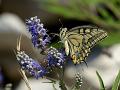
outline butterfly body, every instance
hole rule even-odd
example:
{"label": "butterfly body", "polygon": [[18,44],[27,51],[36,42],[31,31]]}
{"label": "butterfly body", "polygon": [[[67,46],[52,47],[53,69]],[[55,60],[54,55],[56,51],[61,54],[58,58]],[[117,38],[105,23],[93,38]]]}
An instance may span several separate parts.
{"label": "butterfly body", "polygon": [[94,46],[95,46],[97,42],[101,40],[107,36],[107,33],[103,30],[97,27],[89,26],[81,26],[73,28],[68,31],[67,28],[62,28],[61,32],[60,33],[60,38],[62,43],[64,44],[65,48],[66,55],[70,55],[72,59],[74,64],[77,64],[86,59],[86,58],[90,52],[90,49]]}

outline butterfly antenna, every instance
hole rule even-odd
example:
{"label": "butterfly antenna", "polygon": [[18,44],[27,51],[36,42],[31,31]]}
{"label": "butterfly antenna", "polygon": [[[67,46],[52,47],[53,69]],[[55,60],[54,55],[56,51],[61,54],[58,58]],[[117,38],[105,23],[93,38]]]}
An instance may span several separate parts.
{"label": "butterfly antenna", "polygon": [[61,28],[59,30],[60,32],[63,27],[63,24],[60,18],[59,17],[59,21],[61,25]]}
{"label": "butterfly antenna", "polygon": [[60,27],[63,27],[63,24],[60,18],[59,17],[59,21],[62,26]]}

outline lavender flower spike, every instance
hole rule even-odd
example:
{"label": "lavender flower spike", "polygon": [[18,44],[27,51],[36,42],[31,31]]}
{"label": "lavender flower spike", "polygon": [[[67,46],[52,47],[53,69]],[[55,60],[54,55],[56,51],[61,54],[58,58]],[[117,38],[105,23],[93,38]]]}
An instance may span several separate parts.
{"label": "lavender flower spike", "polygon": [[55,48],[54,47],[50,47],[48,51],[47,59],[48,65],[49,66],[54,66],[52,67],[57,66],[61,68],[62,68],[65,61],[65,59],[64,55]]}
{"label": "lavender flower spike", "polygon": [[36,79],[40,78],[38,77],[43,77],[47,72],[39,63],[31,58],[23,51],[18,51],[16,56],[18,61],[21,66],[22,69],[25,70],[31,74],[29,75],[35,76]]}
{"label": "lavender flower spike", "polygon": [[50,42],[50,38],[48,34],[47,33],[46,29],[44,27],[43,29],[43,24],[39,21],[41,20],[37,18],[37,16],[33,17],[31,17],[31,18],[26,20],[26,25],[28,30],[31,34],[32,37],[31,38],[32,42],[34,46],[35,47],[39,48],[44,49],[49,42]]}

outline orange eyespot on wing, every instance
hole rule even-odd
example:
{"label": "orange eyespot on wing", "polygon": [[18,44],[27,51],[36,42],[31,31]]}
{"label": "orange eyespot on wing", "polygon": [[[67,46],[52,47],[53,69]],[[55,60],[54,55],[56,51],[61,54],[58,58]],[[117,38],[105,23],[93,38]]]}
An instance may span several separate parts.
{"label": "orange eyespot on wing", "polygon": [[73,61],[74,64],[78,63],[77,62],[77,58],[75,54],[74,53],[71,57]]}

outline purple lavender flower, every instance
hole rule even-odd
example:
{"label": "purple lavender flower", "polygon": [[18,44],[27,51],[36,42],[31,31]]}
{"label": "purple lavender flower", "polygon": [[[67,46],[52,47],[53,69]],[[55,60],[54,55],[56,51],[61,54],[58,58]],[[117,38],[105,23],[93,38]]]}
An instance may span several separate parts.
{"label": "purple lavender flower", "polygon": [[53,66],[53,67],[57,66],[62,68],[65,61],[65,59],[64,55],[55,48],[54,47],[50,47],[48,51],[47,58],[48,66]]}
{"label": "purple lavender flower", "polygon": [[37,16],[33,17],[31,17],[31,18],[26,20],[27,29],[28,29],[31,34],[32,37],[31,38],[32,42],[34,46],[35,47],[39,48],[44,49],[49,42],[50,42],[50,38],[48,34],[47,33],[46,29],[44,27],[43,29],[43,24],[39,21],[41,20],[37,18]]}
{"label": "purple lavender flower", "polygon": [[47,72],[46,69],[42,67],[39,63],[31,58],[23,51],[18,51],[16,56],[18,61],[21,66],[22,69],[25,70],[30,73],[30,75],[37,77],[35,78],[38,79],[39,77],[43,77]]}

